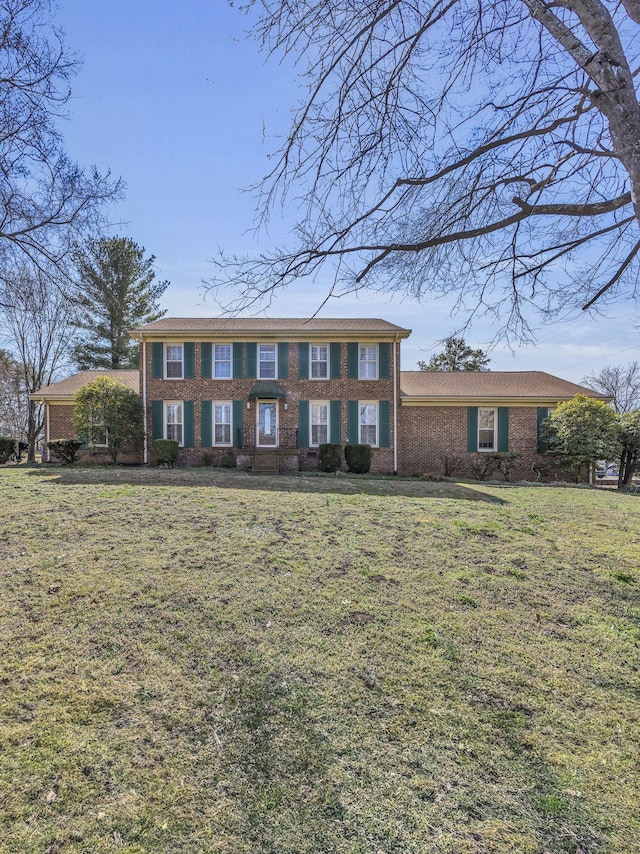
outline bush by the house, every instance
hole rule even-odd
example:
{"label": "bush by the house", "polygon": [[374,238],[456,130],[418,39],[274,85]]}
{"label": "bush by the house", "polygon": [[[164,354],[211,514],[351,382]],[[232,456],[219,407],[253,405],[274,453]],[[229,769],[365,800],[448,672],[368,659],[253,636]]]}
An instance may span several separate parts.
{"label": "bush by the house", "polygon": [[156,439],[154,442],[154,452],[156,464],[160,466],[173,467],[178,457],[179,446],[177,441],[168,439]]}
{"label": "bush by the house", "polygon": [[70,465],[78,460],[81,443],[74,439],[60,439],[47,442],[47,446],[54,461]]}
{"label": "bush by the house", "polygon": [[347,444],[345,447],[345,458],[350,471],[354,473],[361,474],[367,473],[370,471],[372,456],[372,449],[370,445],[366,444]]}
{"label": "bush by the house", "polygon": [[18,453],[18,444],[15,439],[8,437],[0,437],[0,464],[5,464],[11,461],[15,461]]}
{"label": "bush by the house", "polygon": [[338,443],[325,443],[319,445],[318,452],[318,470],[322,472],[334,473],[340,469],[342,457],[342,445]]}
{"label": "bush by the house", "polygon": [[478,453],[477,458],[477,462],[472,464],[471,468],[474,477],[480,480],[485,480],[491,477],[495,473],[500,471],[505,481],[509,481],[512,468],[519,456],[519,452],[509,451],[507,452]]}

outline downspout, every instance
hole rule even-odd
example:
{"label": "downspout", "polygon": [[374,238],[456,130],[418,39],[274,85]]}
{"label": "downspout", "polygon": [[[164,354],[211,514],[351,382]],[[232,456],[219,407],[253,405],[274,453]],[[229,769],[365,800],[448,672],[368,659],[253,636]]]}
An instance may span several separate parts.
{"label": "downspout", "polygon": [[51,452],[49,448],[47,443],[51,441],[50,422],[50,405],[45,403],[46,423],[46,437],[45,446],[43,449],[43,460],[46,452],[46,461],[49,462],[51,461]]}
{"label": "downspout", "polygon": [[144,438],[143,463],[148,464],[148,434],[147,430],[148,426],[147,409],[147,378],[146,355],[146,342],[143,338],[142,345],[142,385],[144,429]]}
{"label": "downspout", "polygon": [[394,458],[394,475],[398,475],[398,396],[399,392],[398,385],[397,355],[398,347],[398,337],[396,336],[393,346],[393,371],[394,377],[393,386],[394,390],[393,401],[394,442],[393,452]]}

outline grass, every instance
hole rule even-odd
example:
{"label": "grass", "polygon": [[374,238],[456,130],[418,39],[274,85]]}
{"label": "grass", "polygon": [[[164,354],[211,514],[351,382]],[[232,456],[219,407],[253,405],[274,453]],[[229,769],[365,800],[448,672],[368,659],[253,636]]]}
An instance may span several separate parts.
{"label": "grass", "polygon": [[215,852],[219,854],[513,854],[640,852],[639,690],[640,499],[603,490],[504,487],[370,478],[259,478],[210,470],[0,469],[0,852]]}

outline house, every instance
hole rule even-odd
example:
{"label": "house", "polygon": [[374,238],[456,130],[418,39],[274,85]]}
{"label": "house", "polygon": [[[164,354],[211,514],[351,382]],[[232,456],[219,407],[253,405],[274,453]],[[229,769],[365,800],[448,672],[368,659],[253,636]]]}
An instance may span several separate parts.
{"label": "house", "polygon": [[[255,471],[308,470],[317,468],[318,446],[326,442],[370,444],[373,448],[372,471],[382,473],[442,473],[454,464],[456,474],[470,475],[480,453],[510,450],[519,454],[513,476],[529,479],[538,456],[538,425],[551,408],[579,393],[606,400],[603,395],[542,372],[403,372],[400,365],[401,343],[411,331],[379,319],[164,318],[131,331],[140,344],[140,372],[110,371],[142,395],[147,439],[141,462],[153,462],[153,441],[161,437],[178,440],[180,465],[232,462],[238,467]],[[72,395],[86,382],[103,372],[85,371],[34,394],[46,407],[47,439],[72,437]]]}

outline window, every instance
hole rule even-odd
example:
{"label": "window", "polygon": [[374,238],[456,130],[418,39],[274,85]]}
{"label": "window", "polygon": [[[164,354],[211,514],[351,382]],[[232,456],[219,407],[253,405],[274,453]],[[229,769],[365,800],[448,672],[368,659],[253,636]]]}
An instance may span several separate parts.
{"label": "window", "polygon": [[258,344],[258,379],[275,379],[277,376],[276,366],[277,360],[277,344]]}
{"label": "window", "polygon": [[165,378],[183,378],[183,344],[172,345],[168,344],[165,347]]}
{"label": "window", "polygon": [[311,345],[310,349],[311,379],[327,379],[329,376],[329,349],[327,345]]}
{"label": "window", "polygon": [[377,379],[378,373],[378,350],[377,345],[359,345],[359,379]]}
{"label": "window", "polygon": [[310,402],[311,426],[310,446],[317,446],[328,442],[328,427],[329,405],[327,401]]}
{"label": "window", "polygon": [[231,412],[232,406],[231,402],[227,402],[219,403],[215,402],[212,404],[213,410],[213,445],[231,445]]}
{"label": "window", "polygon": [[213,377],[217,379],[223,379],[232,378],[232,349],[230,344],[217,344],[213,346]]}
{"label": "window", "polygon": [[89,443],[91,447],[108,447],[108,431],[105,426],[96,425],[92,425],[90,432],[90,441]]}
{"label": "window", "polygon": [[177,441],[181,447],[183,444],[183,402],[167,402],[164,406],[164,438]]}
{"label": "window", "polygon": [[497,413],[496,409],[486,409],[480,408],[478,411],[478,451],[493,451],[497,449]]}
{"label": "window", "polygon": [[367,444],[374,446],[378,446],[378,403],[359,402],[359,442],[362,444]]}

